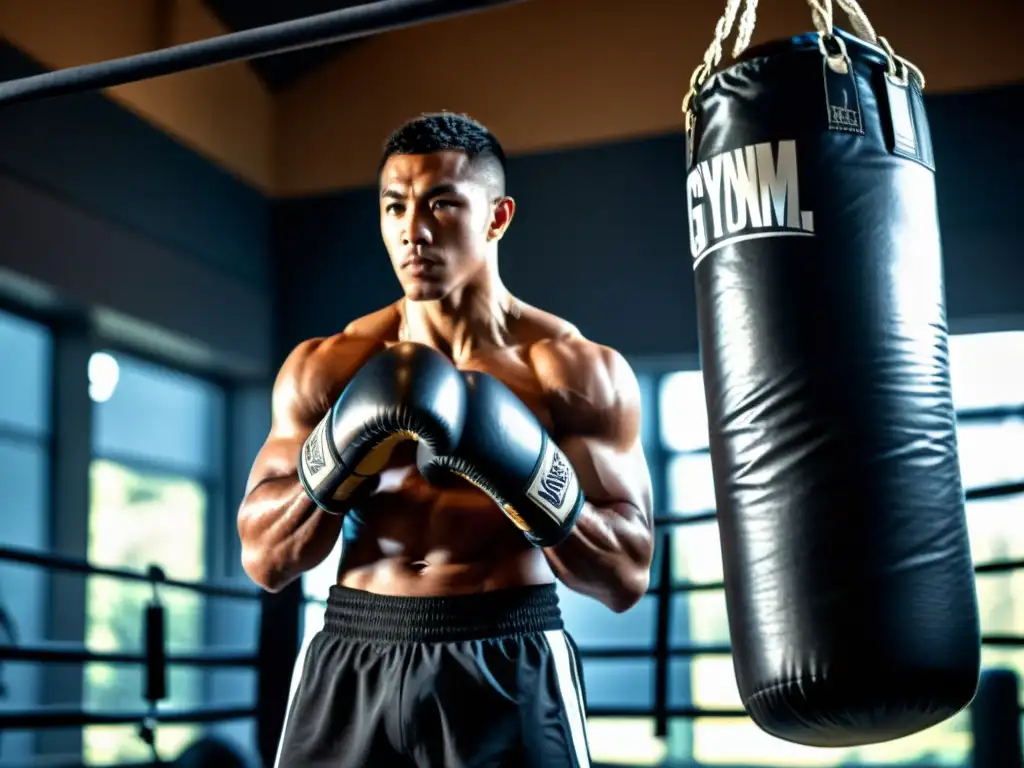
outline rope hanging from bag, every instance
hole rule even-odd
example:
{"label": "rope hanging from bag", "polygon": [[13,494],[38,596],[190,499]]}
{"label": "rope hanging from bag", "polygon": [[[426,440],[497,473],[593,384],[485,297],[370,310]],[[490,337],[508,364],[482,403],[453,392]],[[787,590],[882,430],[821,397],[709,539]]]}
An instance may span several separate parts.
{"label": "rope hanging from bag", "polygon": [[[691,76],[689,90],[682,103],[682,110],[686,117],[686,132],[689,137],[693,122],[692,101],[707,78],[721,63],[724,53],[724,45],[736,28],[736,36],[732,53],[735,60],[749,47],[756,25],[758,0],[727,0],[726,8],[716,24],[713,40]],[[888,76],[905,85],[911,74],[922,91],[925,87],[925,78],[922,71],[906,58],[897,55],[887,39],[878,35],[863,9],[856,0],[834,0],[846,14],[855,35],[883,50],[888,62]],[[834,17],[833,0],[805,0],[810,8],[815,30],[819,33],[822,51],[833,67],[840,71],[846,66],[847,56],[844,43],[834,35]]]}

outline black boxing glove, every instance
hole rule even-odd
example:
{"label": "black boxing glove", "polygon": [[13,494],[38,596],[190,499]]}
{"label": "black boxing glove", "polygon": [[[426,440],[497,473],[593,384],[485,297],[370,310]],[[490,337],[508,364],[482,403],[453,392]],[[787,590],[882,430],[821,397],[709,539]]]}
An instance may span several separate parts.
{"label": "black boxing glove", "polygon": [[534,414],[502,382],[482,372],[467,372],[462,375],[466,386],[466,414],[461,438],[453,452],[430,452],[424,444],[417,450],[417,464],[422,475],[431,483],[444,485],[447,472],[462,477],[489,495],[535,547],[550,547],[562,542],[572,530],[584,503],[584,495],[573,467]]}
{"label": "black boxing glove", "polygon": [[464,422],[465,390],[461,375],[448,359],[432,348],[412,343],[400,343],[374,356],[358,370],[330,410],[305,441],[298,464],[299,479],[310,498],[323,510],[338,514],[347,512],[354,492],[367,479],[383,469],[397,444],[405,440],[417,440],[425,455],[452,450],[459,440]]}

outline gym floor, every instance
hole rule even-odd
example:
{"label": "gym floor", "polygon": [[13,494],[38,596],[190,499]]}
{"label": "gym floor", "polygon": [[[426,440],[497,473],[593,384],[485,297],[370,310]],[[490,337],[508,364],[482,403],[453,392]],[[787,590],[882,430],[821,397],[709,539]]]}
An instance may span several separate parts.
{"label": "gym floor", "polygon": [[[464,111],[492,127],[509,150],[509,186],[520,211],[502,247],[501,269],[509,289],[623,353],[638,373],[658,524],[650,593],[623,615],[560,586],[563,613],[584,661],[591,759],[606,766],[1019,765],[1021,719],[1018,677],[1024,673],[1024,282],[1019,240],[1024,155],[1017,149],[1024,116],[1024,60],[1016,54],[1024,10],[993,0],[951,6],[938,15],[927,0],[869,6],[874,27],[927,74],[926,102],[934,145],[959,446],[982,623],[985,681],[975,707],[915,736],[868,747],[825,749],[798,746],[766,735],[743,713],[730,655],[686,223],[685,140],[679,104],[725,3],[680,4],[581,0],[532,0],[335,46],[235,63],[0,110],[0,767],[178,764],[270,765],[298,651],[319,627],[340,552],[280,594],[261,593],[241,569],[236,514],[250,466],[269,428],[269,389],[287,350],[398,298],[398,287],[379,238],[376,164],[382,141],[398,122],[428,110]],[[0,5],[0,80],[12,79],[285,20],[275,3],[222,0],[38,0]],[[755,41],[809,30],[806,3],[765,4]],[[168,665],[146,637],[154,606],[163,606]],[[217,739],[236,756],[183,754],[201,739]],[[291,15],[331,10],[342,2],[289,3]]]}

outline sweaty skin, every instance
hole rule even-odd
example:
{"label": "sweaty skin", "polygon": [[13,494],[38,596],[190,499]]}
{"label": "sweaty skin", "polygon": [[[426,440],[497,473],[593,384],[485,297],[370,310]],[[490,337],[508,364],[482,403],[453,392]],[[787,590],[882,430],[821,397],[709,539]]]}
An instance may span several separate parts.
{"label": "sweaty skin", "polygon": [[[633,371],[617,352],[586,339],[569,323],[495,289],[472,263],[465,267],[457,311],[441,312],[455,291],[430,284],[459,273],[440,246],[473,232],[474,216],[468,205],[463,222],[446,221],[444,212],[426,218],[431,231],[417,234],[405,215],[389,241],[389,221],[382,227],[407,298],[352,323],[341,334],[300,344],[283,364],[274,387],[272,428],[254,463],[238,519],[245,570],[263,588],[276,591],[326,559],[342,531],[343,517],[323,512],[307,498],[297,478],[297,462],[303,442],[362,364],[373,354],[404,339],[430,345],[448,355],[459,369],[483,371],[503,381],[537,416],[574,465],[587,502],[570,537],[556,548],[534,549],[489,497],[464,480],[442,489],[429,485],[416,470],[414,443],[400,444],[372,487],[344,518],[344,542],[337,583],[379,594],[414,596],[454,595],[561,581],[571,589],[596,598],[614,611],[624,611],[636,603],[647,589],[653,546],[650,477],[641,446],[639,389]],[[431,155],[397,159],[398,174],[425,191],[459,184],[459,162]],[[436,250],[402,250],[401,245],[421,241]]]}

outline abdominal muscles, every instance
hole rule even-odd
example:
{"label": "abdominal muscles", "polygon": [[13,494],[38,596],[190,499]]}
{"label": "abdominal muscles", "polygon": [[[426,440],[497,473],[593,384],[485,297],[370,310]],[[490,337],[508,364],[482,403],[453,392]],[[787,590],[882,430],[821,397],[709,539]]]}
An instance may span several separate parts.
{"label": "abdominal muscles", "polygon": [[348,515],[344,528],[344,539],[338,584],[380,594],[415,596],[464,594],[553,582],[554,576],[541,551],[530,546],[493,500],[467,482],[455,479],[450,488],[435,488],[426,483],[412,464],[397,457],[382,474],[377,491]]}

